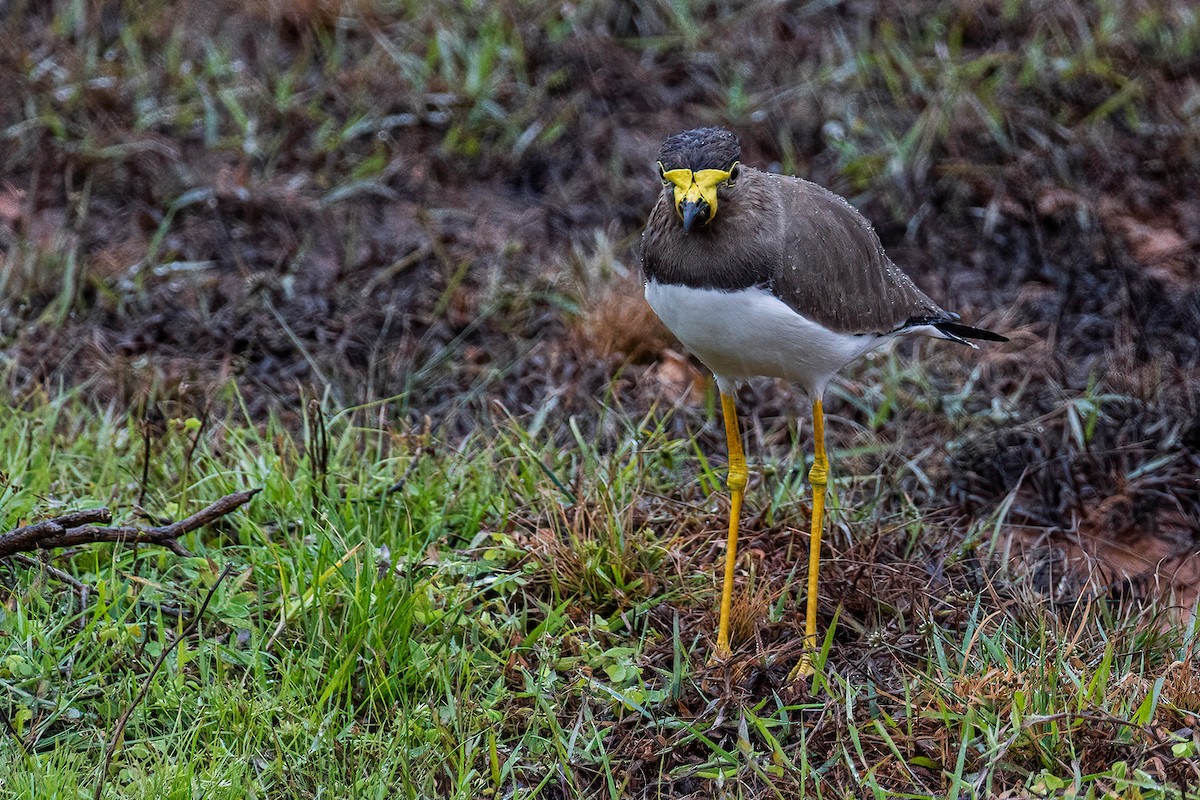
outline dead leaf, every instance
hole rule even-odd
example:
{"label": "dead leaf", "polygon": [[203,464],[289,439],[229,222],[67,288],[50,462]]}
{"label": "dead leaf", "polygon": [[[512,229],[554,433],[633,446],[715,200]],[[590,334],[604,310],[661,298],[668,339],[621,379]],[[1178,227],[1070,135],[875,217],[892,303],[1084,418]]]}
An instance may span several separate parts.
{"label": "dead leaf", "polygon": [[661,351],[661,359],[653,373],[662,394],[677,399],[680,403],[695,404],[703,403],[705,387],[705,379],[691,363],[687,356],[669,348]]}
{"label": "dead leaf", "polygon": [[25,196],[25,192],[10,185],[0,192],[0,220],[11,224],[16,222],[22,215],[22,207]]}
{"label": "dead leaf", "polygon": [[1039,215],[1045,217],[1054,217],[1065,211],[1074,211],[1085,204],[1083,200],[1078,194],[1059,187],[1052,187],[1043,191],[1036,200],[1036,210]]}

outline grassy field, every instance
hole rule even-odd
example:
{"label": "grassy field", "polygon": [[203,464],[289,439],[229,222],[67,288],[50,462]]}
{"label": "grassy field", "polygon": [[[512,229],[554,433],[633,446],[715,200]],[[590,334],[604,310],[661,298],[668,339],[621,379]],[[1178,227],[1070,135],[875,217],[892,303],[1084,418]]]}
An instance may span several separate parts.
{"label": "grassy field", "polygon": [[[839,491],[835,539],[839,556],[828,571],[841,600],[830,624],[831,650],[812,684],[786,686],[785,676],[799,654],[796,561],[790,568],[783,546],[749,578],[741,600],[738,658],[728,667],[705,667],[714,620],[713,491],[721,474],[697,455],[695,440],[670,435],[671,413],[641,419],[613,411],[627,444],[602,452],[582,438],[570,449],[548,447],[524,423],[504,419],[474,436],[446,443],[435,435],[401,436],[377,424],[371,408],[344,412],[328,420],[328,462],[314,463],[312,444],[275,426],[228,422],[190,431],[187,420],[172,420],[155,443],[144,506],[170,515],[246,486],[264,488],[245,511],[186,543],[196,556],[182,559],[159,548],[84,547],[55,563],[88,587],[85,594],[51,574],[21,563],[2,624],[5,645],[0,680],[10,696],[4,791],[14,797],[91,797],[108,732],[223,567],[233,573],[217,588],[199,632],[170,655],[126,729],[108,794],[133,797],[994,796],[1015,786],[1038,796],[1080,786],[1080,796],[1170,796],[1169,779],[1191,780],[1196,751],[1187,729],[1200,696],[1192,665],[1196,628],[1162,630],[1141,614],[1089,599],[1055,613],[1006,578],[987,552],[995,518],[969,524],[964,542],[928,541],[920,508],[872,521],[870,475]],[[113,414],[94,417],[72,396],[9,415],[0,438],[22,478],[6,485],[5,506],[15,518],[46,512],[48,499],[68,493],[135,508],[143,442],[136,424]],[[760,488],[751,519],[803,516],[797,494]],[[906,559],[880,562],[874,553],[904,552]]]}
{"label": "grassy field", "polygon": [[[823,3],[525,2],[16,2],[0,23],[0,531],[83,508],[107,506],[122,525],[177,521],[231,491],[262,489],[246,506],[180,540],[187,551],[94,544],[0,560],[0,798],[152,797],[377,798],[1199,797],[1200,380],[1200,15],[1168,2]],[[729,663],[710,665],[725,510],[723,433],[713,385],[654,321],[638,294],[637,234],[658,189],[652,156],[664,135],[706,123],[736,130],[750,163],[804,175],[847,195],[874,221],[889,252],[935,299],[1013,340],[981,353],[926,342],[871,356],[830,389],[831,505],[820,600],[823,647],[812,679],[787,683],[801,650],[811,445],[803,397],[767,381],[741,389],[751,467]]]}

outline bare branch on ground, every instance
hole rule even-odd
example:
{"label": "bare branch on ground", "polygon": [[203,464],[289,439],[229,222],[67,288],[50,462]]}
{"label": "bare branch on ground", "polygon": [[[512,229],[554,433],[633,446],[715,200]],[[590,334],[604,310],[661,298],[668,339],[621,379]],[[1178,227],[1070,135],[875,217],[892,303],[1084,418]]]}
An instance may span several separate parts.
{"label": "bare branch on ground", "polygon": [[0,559],[23,553],[95,543],[106,542],[125,544],[153,544],[162,546],[181,556],[191,555],[179,542],[178,538],[232,512],[249,501],[261,489],[250,489],[226,495],[198,512],[182,520],[156,527],[121,526],[101,527],[112,520],[112,515],[108,508],[86,509],[18,528],[0,535]]}

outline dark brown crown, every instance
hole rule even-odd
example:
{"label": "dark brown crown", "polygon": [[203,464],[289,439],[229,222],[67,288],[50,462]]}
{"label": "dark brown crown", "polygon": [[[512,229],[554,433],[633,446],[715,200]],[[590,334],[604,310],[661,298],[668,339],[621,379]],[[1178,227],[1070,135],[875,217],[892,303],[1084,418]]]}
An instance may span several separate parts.
{"label": "dark brown crown", "polygon": [[711,127],[685,131],[669,137],[660,147],[659,160],[667,171],[683,168],[694,170],[713,169],[729,170],[740,157],[740,145],[736,136],[730,132],[720,128]]}

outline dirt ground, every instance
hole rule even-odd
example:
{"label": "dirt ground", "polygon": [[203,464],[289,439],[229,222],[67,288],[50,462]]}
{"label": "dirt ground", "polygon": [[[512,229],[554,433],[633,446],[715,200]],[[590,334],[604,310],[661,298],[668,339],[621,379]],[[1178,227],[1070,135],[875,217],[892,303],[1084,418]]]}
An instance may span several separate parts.
{"label": "dirt ground", "polygon": [[[264,2],[153,5],[136,20],[118,3],[87,4],[91,17],[72,26],[54,4],[18,4],[0,31],[0,358],[13,403],[79,386],[100,405],[177,415],[233,406],[232,385],[257,421],[273,413],[295,425],[306,396],[325,397],[334,408],[388,397],[391,424],[402,431],[431,421],[448,441],[479,425],[495,401],[519,418],[553,402],[548,435],[567,415],[595,419],[595,398],[611,390],[632,410],[684,398],[683,425],[704,425],[695,390],[701,371],[651,318],[639,296],[637,235],[659,188],[652,165],[659,141],[682,128],[722,123],[741,136],[745,162],[797,173],[849,196],[875,224],[889,253],[927,292],[970,322],[1007,333],[1012,344],[979,354],[923,347],[927,381],[951,391],[974,369],[968,406],[982,422],[950,431],[933,409],[898,409],[907,453],[931,444],[942,476],[923,501],[952,515],[986,515],[1008,501],[1007,527],[1049,592],[1077,595],[1079,579],[1157,592],[1177,588],[1186,607],[1200,582],[1200,202],[1200,45],[1188,48],[1155,27],[1183,26],[1171,4],[1133,3],[1126,12],[1095,11],[1089,4],[1033,4],[1010,16],[1001,3],[702,3],[689,21],[671,16],[668,4],[624,2],[601,6],[498,3],[472,20],[450,3],[405,12],[363,2],[339,15],[317,0],[283,7]],[[786,450],[786,426],[805,404],[785,386],[754,384],[742,395],[760,451]],[[471,87],[470,48],[495,41],[492,81]],[[428,66],[421,83],[407,76],[388,43]],[[866,418],[860,407],[834,399],[830,413],[855,424]],[[1107,13],[1127,13],[1151,24],[1108,27]]]}

